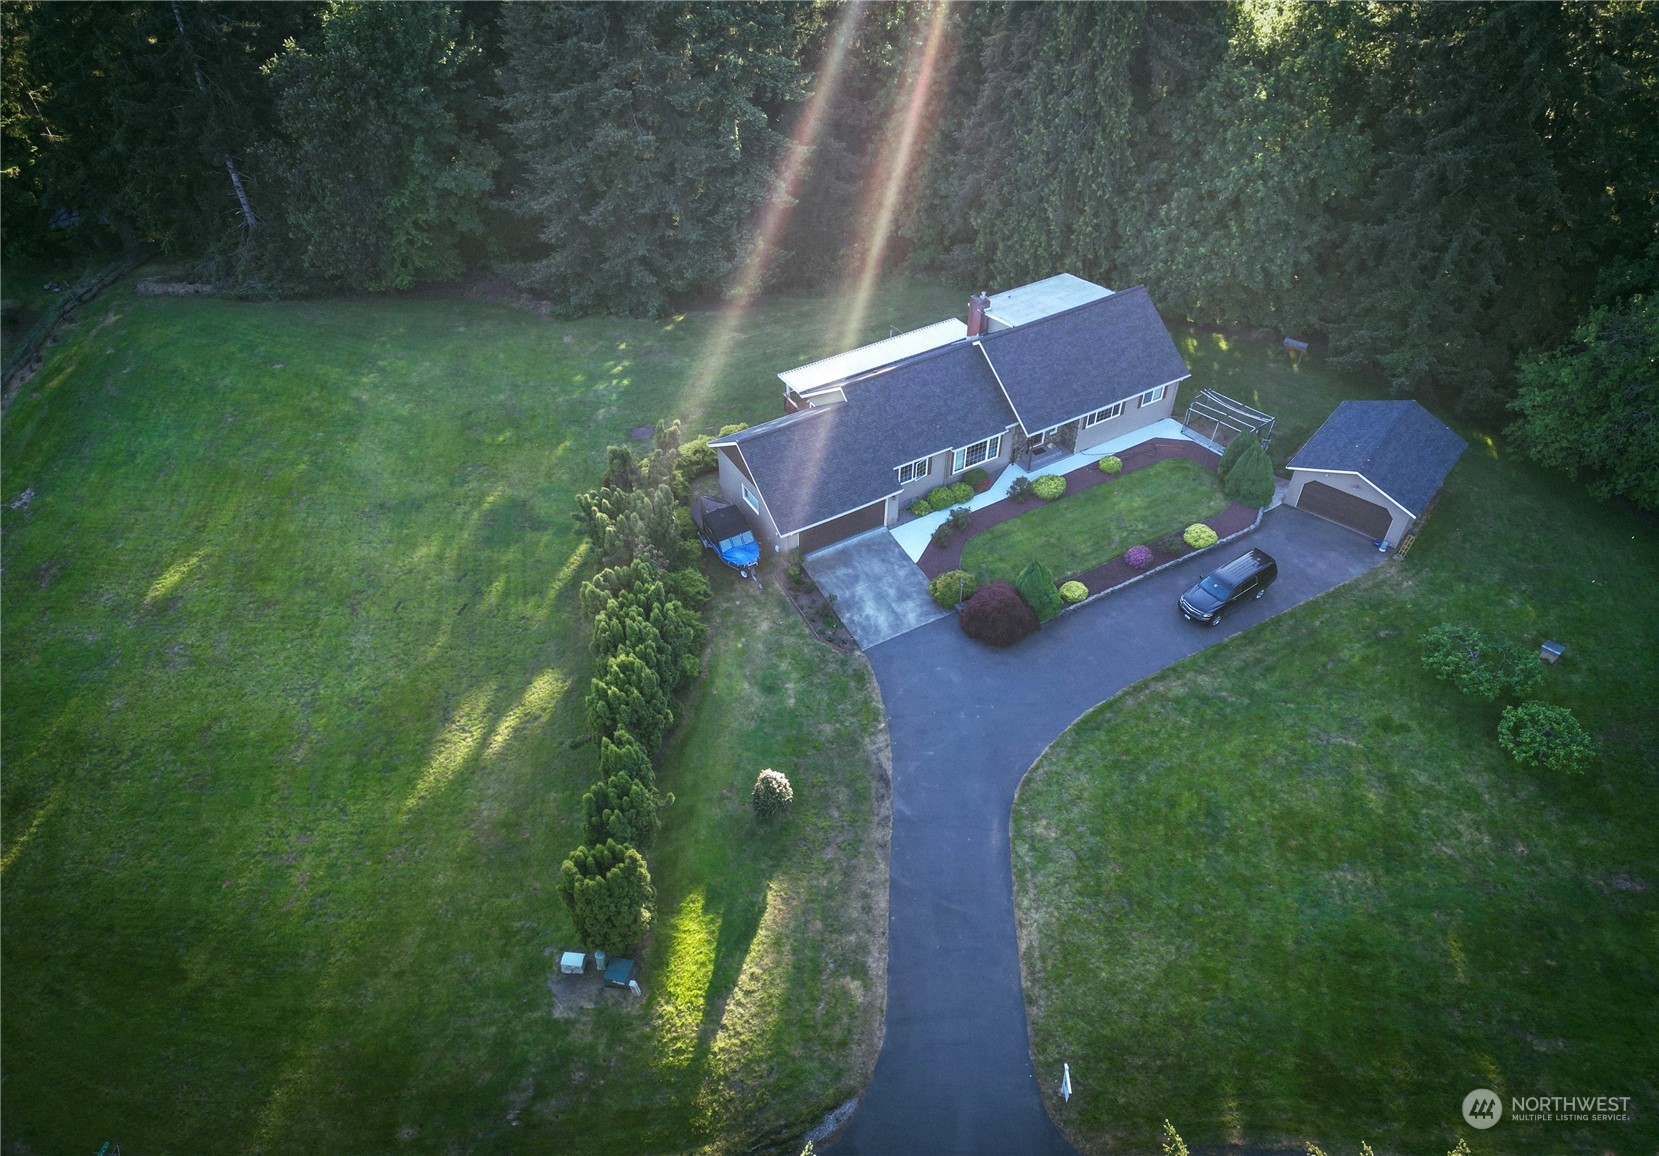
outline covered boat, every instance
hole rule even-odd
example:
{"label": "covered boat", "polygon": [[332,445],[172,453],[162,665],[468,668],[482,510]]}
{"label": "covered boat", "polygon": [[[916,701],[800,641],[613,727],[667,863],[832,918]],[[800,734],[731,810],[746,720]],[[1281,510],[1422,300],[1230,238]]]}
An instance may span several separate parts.
{"label": "covered boat", "polygon": [[735,506],[710,496],[698,497],[692,506],[691,516],[704,544],[718,553],[723,562],[735,569],[744,577],[750,577],[753,570],[758,581],[757,563],[760,557],[760,547],[745,516]]}

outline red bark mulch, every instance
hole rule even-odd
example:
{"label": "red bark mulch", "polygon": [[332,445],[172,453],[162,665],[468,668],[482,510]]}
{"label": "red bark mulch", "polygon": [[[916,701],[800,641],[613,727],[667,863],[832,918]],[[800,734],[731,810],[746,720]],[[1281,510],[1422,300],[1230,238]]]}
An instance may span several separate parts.
{"label": "red bark mulch", "polygon": [[[1105,474],[1092,464],[1066,473],[1068,496],[1096,485],[1109,484],[1151,464],[1170,458],[1180,457],[1195,461],[1214,472],[1220,456],[1197,444],[1183,439],[1155,438],[1118,454],[1125,467],[1116,475]],[[1004,499],[973,512],[973,525],[967,533],[953,535],[950,544],[942,549],[930,543],[917,564],[929,579],[959,567],[966,543],[976,534],[1030,510],[1041,501],[1034,498],[1023,504]],[[1083,583],[1092,594],[1113,587],[1142,572],[1128,566],[1121,555],[1080,575],[1056,576],[1058,581],[1074,579]],[[1223,539],[1248,527],[1257,519],[1258,510],[1235,503],[1205,522]],[[1180,541],[1178,530],[1168,543],[1145,543],[1153,552],[1153,559],[1145,570],[1195,552]]]}

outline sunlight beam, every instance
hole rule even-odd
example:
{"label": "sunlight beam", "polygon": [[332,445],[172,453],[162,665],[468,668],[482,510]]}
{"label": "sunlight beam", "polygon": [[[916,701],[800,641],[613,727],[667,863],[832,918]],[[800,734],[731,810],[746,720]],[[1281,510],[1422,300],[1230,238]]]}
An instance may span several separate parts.
{"label": "sunlight beam", "polygon": [[919,49],[914,47],[903,71],[912,80],[890,115],[886,146],[880,164],[874,169],[874,183],[866,194],[866,247],[862,265],[847,303],[838,349],[850,349],[858,344],[874,289],[880,278],[894,220],[903,194],[908,185],[923,136],[924,124],[939,71],[939,62],[949,22],[950,4],[941,2],[934,5]]}
{"label": "sunlight beam", "polygon": [[681,406],[686,413],[696,412],[728,364],[741,319],[767,281],[779,237],[783,235],[797,203],[799,191],[810,170],[811,159],[845,69],[849,51],[865,10],[865,3],[855,2],[842,7],[817,73],[817,82],[801,113],[784,148],[772,184],[772,194],[763,208],[745,263],[728,294],[728,301],[692,374]]}

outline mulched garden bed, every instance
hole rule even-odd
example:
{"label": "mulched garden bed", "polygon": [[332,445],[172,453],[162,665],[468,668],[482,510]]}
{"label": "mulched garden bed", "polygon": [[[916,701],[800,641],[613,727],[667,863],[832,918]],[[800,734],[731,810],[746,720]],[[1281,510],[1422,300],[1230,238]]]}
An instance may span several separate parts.
{"label": "mulched garden bed", "polygon": [[[1066,473],[1068,496],[1093,486],[1108,484],[1162,460],[1180,457],[1197,463],[1214,472],[1220,455],[1185,439],[1154,438],[1118,454],[1125,467],[1116,475],[1107,475],[1091,464]],[[953,535],[950,544],[941,549],[930,543],[917,564],[930,579],[959,567],[966,544],[975,534],[1029,511],[1042,500],[1033,498],[1022,504],[1006,498],[973,512],[970,531]],[[1144,571],[1131,568],[1121,555],[1079,575],[1056,576],[1059,581],[1074,579],[1083,583],[1092,594],[1113,587]],[[1205,522],[1223,539],[1254,524],[1258,510],[1235,503]],[[1146,544],[1154,554],[1146,570],[1194,552],[1180,538],[1182,527],[1165,538]]]}

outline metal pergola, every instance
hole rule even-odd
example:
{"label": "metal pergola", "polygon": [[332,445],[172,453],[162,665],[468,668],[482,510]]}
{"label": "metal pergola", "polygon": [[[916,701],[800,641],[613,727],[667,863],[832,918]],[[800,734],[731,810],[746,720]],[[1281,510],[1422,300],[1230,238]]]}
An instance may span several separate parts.
{"label": "metal pergola", "polygon": [[1276,418],[1209,389],[1204,389],[1188,405],[1182,425],[1197,436],[1223,447],[1241,433],[1249,432],[1256,436],[1265,451],[1269,448]]}

